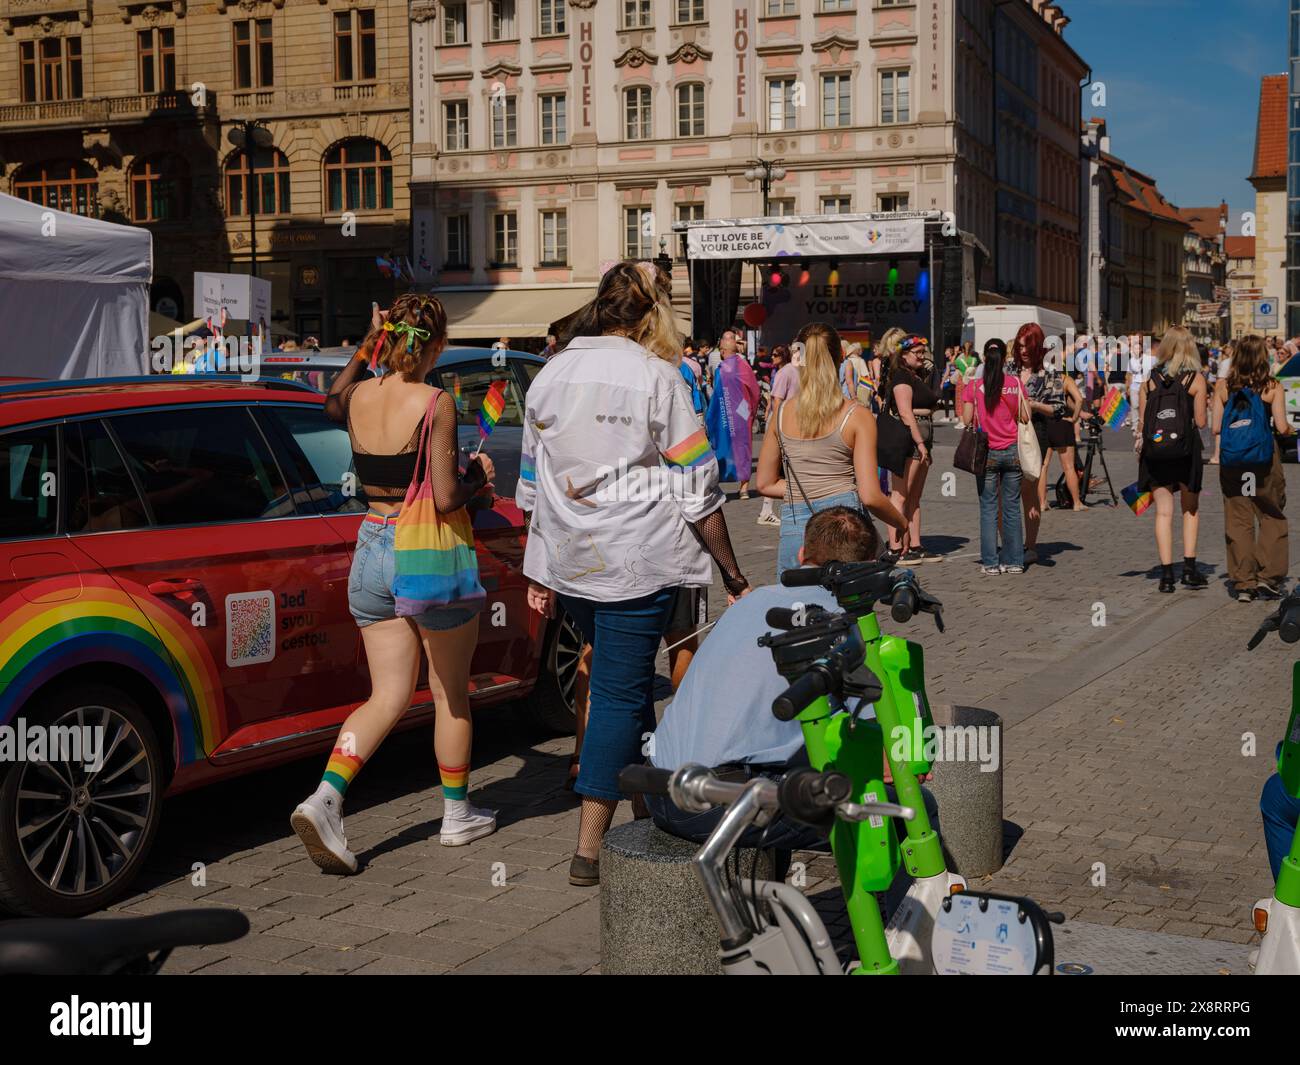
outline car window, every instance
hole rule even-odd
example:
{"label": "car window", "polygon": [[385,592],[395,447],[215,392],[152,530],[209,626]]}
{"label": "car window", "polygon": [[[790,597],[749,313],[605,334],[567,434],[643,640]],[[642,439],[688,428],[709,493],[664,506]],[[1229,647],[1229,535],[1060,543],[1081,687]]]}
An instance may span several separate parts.
{"label": "car window", "polygon": [[72,498],[69,511],[68,529],[71,533],[108,531],[144,527],[148,525],[147,514],[122,456],[100,419],[92,419],[85,422],[70,424],[66,430],[68,473]]}
{"label": "car window", "polygon": [[516,364],[524,371],[525,377],[525,388],[529,387],[540,371],[544,368],[544,364],[535,363],[527,360],[518,360]]}
{"label": "car window", "polygon": [[439,370],[435,367],[436,385],[451,393],[456,402],[459,425],[476,425],[483,400],[492,384],[498,380],[506,382],[504,408],[497,423],[498,426],[522,427],[522,399],[517,381],[508,366],[496,367],[487,360]]}
{"label": "car window", "polygon": [[57,476],[57,428],[51,425],[0,433],[0,470],[4,470],[4,480],[0,484],[0,539],[25,538],[52,535],[56,532],[58,499],[55,487]]}
{"label": "car window", "polygon": [[142,487],[155,524],[164,525],[233,522],[294,515],[295,510],[280,472],[248,410],[240,405],[166,410],[116,416],[110,421],[125,453],[129,467]]}
{"label": "car window", "polygon": [[302,404],[260,407],[259,413],[272,420],[283,434],[287,460],[297,472],[300,488],[295,487],[295,497],[300,509],[313,513],[341,513],[361,511],[366,508],[358,498],[349,438],[346,429],[328,419],[322,406]]}

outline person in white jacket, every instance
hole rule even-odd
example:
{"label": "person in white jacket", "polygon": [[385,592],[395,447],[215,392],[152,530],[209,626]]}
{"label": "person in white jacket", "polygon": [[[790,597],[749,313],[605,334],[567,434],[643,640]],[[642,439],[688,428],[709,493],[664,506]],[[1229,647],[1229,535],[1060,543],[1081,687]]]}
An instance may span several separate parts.
{"label": "person in white jacket", "polygon": [[729,598],[745,594],[749,587],[736,562],[723,515],[718,466],[678,368],[680,349],[670,306],[652,263],[620,263],[605,274],[595,299],[578,317],[573,340],[540,371],[528,390],[516,502],[531,518],[524,563],[530,606],[549,617],[562,607],[593,647],[589,712],[575,792],[583,797],[578,841],[569,882],[585,887],[599,883],[598,850],[619,799],[618,774],[625,765],[642,761],[643,734],[653,732],[655,659],[678,588],[706,588],[712,584],[711,558],[718,564]]}

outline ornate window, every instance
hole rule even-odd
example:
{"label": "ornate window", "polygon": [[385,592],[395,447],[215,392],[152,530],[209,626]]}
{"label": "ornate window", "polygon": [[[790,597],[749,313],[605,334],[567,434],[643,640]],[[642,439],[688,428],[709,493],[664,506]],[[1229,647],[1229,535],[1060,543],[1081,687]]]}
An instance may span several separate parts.
{"label": "ornate window", "polygon": [[677,101],[677,137],[701,137],[705,135],[705,86],[701,83],[693,82],[680,85],[676,89]]}
{"label": "ornate window", "polygon": [[23,102],[44,102],[82,98],[83,93],[81,37],[50,37],[19,42],[20,95]]}
{"label": "ornate window", "polygon": [[377,77],[376,28],[376,14],[374,9],[359,9],[334,13],[334,82],[372,81]]}
{"label": "ornate window", "polygon": [[98,217],[97,174],[89,164],[81,161],[63,161],[29,165],[21,169],[15,178],[13,188],[15,196],[45,206],[89,217]]}
{"label": "ornate window", "polygon": [[247,90],[273,87],[274,82],[272,20],[267,18],[252,20],[241,20],[233,22],[233,76],[235,90]]}
{"label": "ornate window", "polygon": [[158,27],[137,31],[137,56],[138,90],[142,95],[175,90],[176,83],[175,30],[169,27]]}
{"label": "ornate window", "polygon": [[248,169],[248,152],[240,150],[232,154],[226,169],[226,214],[232,218],[248,215],[249,195],[255,195],[255,208],[258,215],[290,214],[290,166],[284,153],[274,147],[265,149],[254,149],[252,170]]}
{"label": "ornate window", "polygon": [[624,90],[625,140],[640,140],[651,139],[653,135],[651,101],[651,89],[646,86],[636,86]]}
{"label": "ornate window", "polygon": [[358,138],[345,141],[331,149],[325,157],[326,207],[327,211],[392,209],[393,204],[393,188],[391,154],[385,146],[374,140]]}
{"label": "ornate window", "polygon": [[171,153],[146,157],[137,161],[132,168],[130,182],[132,220],[138,223],[173,221],[187,217],[189,209],[189,170],[183,159]]}

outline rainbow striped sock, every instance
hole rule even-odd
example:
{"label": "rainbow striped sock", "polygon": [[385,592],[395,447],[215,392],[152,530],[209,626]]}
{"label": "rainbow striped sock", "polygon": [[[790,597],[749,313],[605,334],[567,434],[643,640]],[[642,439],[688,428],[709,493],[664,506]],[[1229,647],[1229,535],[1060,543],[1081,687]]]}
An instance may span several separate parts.
{"label": "rainbow striped sock", "polygon": [[439,763],[439,771],[445,800],[463,800],[467,798],[468,788],[469,764],[458,767],[447,767]]}
{"label": "rainbow striped sock", "polygon": [[363,764],[363,759],[348,753],[342,747],[335,747],[331,753],[323,778],[323,783],[328,783],[338,791],[341,796],[345,796],[349,785]]}

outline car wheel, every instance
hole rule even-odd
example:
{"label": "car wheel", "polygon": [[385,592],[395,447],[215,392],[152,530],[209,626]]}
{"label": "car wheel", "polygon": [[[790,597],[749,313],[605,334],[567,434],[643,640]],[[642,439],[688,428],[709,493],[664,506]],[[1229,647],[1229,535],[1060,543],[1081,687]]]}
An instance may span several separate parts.
{"label": "car wheel", "polygon": [[547,729],[564,734],[572,734],[576,731],[575,691],[579,662],[585,641],[580,631],[567,614],[561,611],[550,627],[546,637],[538,679],[532,691],[524,700],[524,708],[532,719]]}
{"label": "car wheel", "polygon": [[[83,749],[46,749],[45,760],[19,760],[0,779],[0,906],[16,913],[73,917],[97,911],[124,894],[143,864],[156,833],[164,784],[164,762],[156,734],[138,703],[120,689],[87,682],[54,693],[39,713],[27,719],[28,731],[34,725],[94,730],[100,758],[96,769]],[[51,728],[45,735],[51,748],[58,734]]]}

